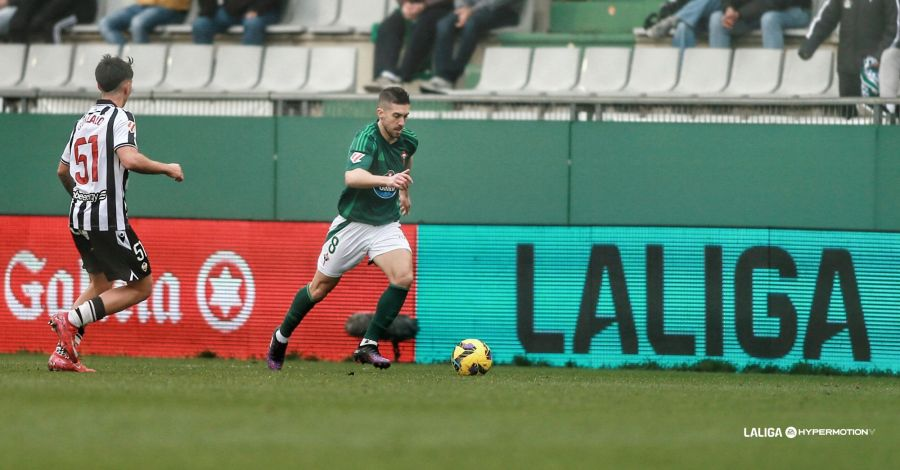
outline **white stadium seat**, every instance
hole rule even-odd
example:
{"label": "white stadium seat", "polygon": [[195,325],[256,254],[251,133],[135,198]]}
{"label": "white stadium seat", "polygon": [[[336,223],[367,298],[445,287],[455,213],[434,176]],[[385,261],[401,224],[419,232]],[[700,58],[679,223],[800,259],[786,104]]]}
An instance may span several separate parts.
{"label": "white stadium seat", "polygon": [[636,47],[633,52],[632,62],[628,84],[617,94],[632,95],[638,95],[657,94],[670,91],[676,86],[678,80],[680,60],[680,49],[672,47],[659,48],[653,47]]}
{"label": "white stadium seat", "polygon": [[628,81],[632,52],[632,48],[622,47],[587,47],[584,51],[579,82],[573,90],[573,93],[607,95],[623,90]]}

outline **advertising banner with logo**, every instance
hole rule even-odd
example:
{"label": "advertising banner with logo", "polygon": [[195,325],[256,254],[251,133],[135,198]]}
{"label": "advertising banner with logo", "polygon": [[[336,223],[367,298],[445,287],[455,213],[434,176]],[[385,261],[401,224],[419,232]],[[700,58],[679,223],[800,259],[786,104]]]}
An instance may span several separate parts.
{"label": "advertising banner with logo", "polygon": [[421,331],[417,339],[417,362],[428,362],[447,359],[447,342],[473,336],[490,344],[497,360],[510,363],[516,355],[560,365],[608,367],[652,361],[665,367],[715,358],[740,366],[755,364],[789,367],[802,361],[847,370],[900,371],[900,233],[708,228],[443,226],[419,225],[417,269],[417,317]]}
{"label": "advertising banner with logo", "polygon": [[[89,326],[80,351],[84,354],[184,357],[211,351],[220,357],[263,358],[272,332],[279,325],[296,292],[312,277],[328,227],[327,223],[260,222],[158,219],[132,219],[131,223],[148,254],[155,283],[153,293],[145,302]],[[0,352],[35,351],[52,352],[56,337],[47,325],[49,315],[68,308],[89,283],[64,217],[2,216],[0,220],[0,261],[3,267],[3,301],[0,305]],[[310,313],[292,337],[289,353],[341,361],[350,355],[360,340],[347,334],[344,327],[347,317],[357,312],[372,312],[388,282],[379,269],[364,262],[343,277],[339,287]],[[401,361],[414,360],[414,342],[401,343]],[[414,316],[415,286],[401,314]],[[416,247],[416,227],[403,227],[412,248]],[[391,358],[390,346],[382,351]]]}

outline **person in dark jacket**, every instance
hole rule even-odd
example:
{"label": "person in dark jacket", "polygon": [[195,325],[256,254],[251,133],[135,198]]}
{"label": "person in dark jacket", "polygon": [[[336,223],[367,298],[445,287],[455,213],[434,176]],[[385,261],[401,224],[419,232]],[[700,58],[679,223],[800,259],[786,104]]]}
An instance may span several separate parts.
{"label": "person in dark jacket", "polygon": [[480,39],[494,29],[517,24],[524,5],[524,0],[454,0],[455,10],[438,21],[434,55],[434,63],[435,75],[431,80],[421,85],[422,92],[443,93],[453,88],[456,81],[463,75],[466,66],[474,53]]}
{"label": "person in dark jacket", "polygon": [[731,47],[731,39],[758,29],[762,32],[763,48],[784,49],[784,29],[807,27],[810,20],[810,0],[723,0],[724,9],[710,15],[709,26],[709,47],[726,48]]}
{"label": "person in dark jacket", "polygon": [[386,17],[379,26],[375,44],[374,65],[374,81],[363,88],[368,92],[376,93],[389,86],[396,86],[403,82],[410,82],[416,74],[426,67],[435,42],[437,22],[453,10],[453,0],[398,0],[399,8]]}
{"label": "person in dark jacket", "polygon": [[231,26],[241,24],[244,28],[242,44],[249,45],[264,45],[266,27],[277,22],[280,17],[282,5],[281,0],[225,0],[221,6],[216,0],[199,0],[199,13],[192,26],[193,42],[199,44],[212,44],[215,34],[226,31]]}
{"label": "person in dark jacket", "polygon": [[839,85],[839,93],[841,97],[857,97],[862,95],[860,75],[866,58],[871,57],[877,62],[883,51],[892,44],[897,33],[897,0],[826,0],[813,19],[805,41],[797,52],[803,60],[809,59],[820,45],[834,30],[840,24],[838,47],[837,66]]}
{"label": "person in dark jacket", "polygon": [[16,43],[43,42],[54,43],[61,43],[61,33],[63,29],[70,27],[77,23],[89,23],[94,21],[97,10],[97,0],[16,0],[9,3],[17,8],[9,23],[9,41]]}

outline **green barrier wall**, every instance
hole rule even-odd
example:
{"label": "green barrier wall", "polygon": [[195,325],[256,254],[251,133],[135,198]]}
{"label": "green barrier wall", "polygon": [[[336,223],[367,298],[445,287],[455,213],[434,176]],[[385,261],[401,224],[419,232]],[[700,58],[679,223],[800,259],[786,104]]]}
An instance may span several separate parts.
{"label": "green barrier wall", "polygon": [[[420,150],[414,161],[413,211],[405,221],[436,224],[733,226],[900,230],[900,127],[721,125],[480,121],[411,121],[410,126],[420,137]],[[161,177],[135,175],[129,182],[129,212],[139,216],[329,221],[335,214],[346,154],[351,138],[368,119],[330,118],[239,118],[138,116],[138,139],[141,150],[156,159],[182,162],[188,180],[179,185]],[[55,167],[76,116],[0,115],[0,148],[8,173],[7,184],[0,186],[0,214],[65,214],[68,200],[56,180]]]}
{"label": "green barrier wall", "polygon": [[[147,116],[137,118],[137,140],[140,150],[152,159],[182,163],[186,182],[178,184],[166,177],[130,174],[127,197],[129,214],[154,217],[187,217],[241,219],[271,219],[275,217],[274,198],[274,119]],[[0,115],[0,153],[12,172],[5,185],[0,185],[0,214],[67,214],[69,200],[57,179],[56,171],[60,156],[78,116]]]}
{"label": "green barrier wall", "polygon": [[30,214],[37,215],[64,214],[68,207],[69,198],[60,184],[56,172],[59,160],[75,121],[74,117],[66,116],[6,115],[0,113],[0,159],[3,163],[4,173],[4,184],[0,184],[0,211],[5,214]]}
{"label": "green barrier wall", "polygon": [[575,123],[573,127],[572,176],[572,224],[634,224],[693,225],[875,228],[875,175],[876,145],[874,128],[853,127],[694,125],[657,124]]}

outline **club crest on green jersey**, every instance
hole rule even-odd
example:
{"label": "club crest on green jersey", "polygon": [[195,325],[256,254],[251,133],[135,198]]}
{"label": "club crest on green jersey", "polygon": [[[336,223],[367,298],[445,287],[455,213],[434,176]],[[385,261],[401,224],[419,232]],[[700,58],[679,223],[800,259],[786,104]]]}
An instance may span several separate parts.
{"label": "club crest on green jersey", "polygon": [[[377,186],[373,188],[376,195],[380,198],[385,199],[389,199],[393,198],[396,193],[396,188],[388,186]],[[393,170],[389,170],[385,176],[392,176],[396,173]]]}

